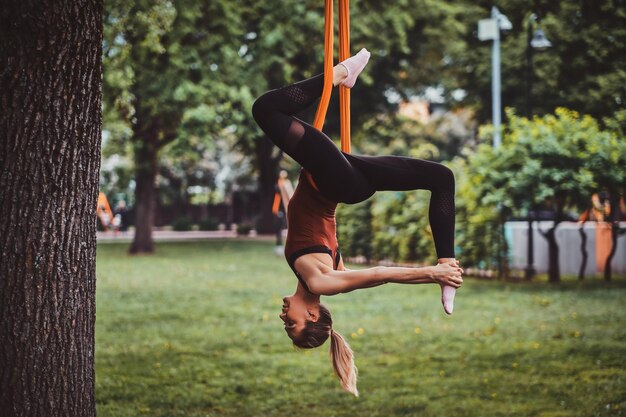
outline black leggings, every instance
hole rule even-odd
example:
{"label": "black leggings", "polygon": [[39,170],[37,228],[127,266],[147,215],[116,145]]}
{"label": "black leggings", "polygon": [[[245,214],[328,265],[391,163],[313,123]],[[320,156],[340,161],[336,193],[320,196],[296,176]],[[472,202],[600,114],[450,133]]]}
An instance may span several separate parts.
{"label": "black leggings", "polygon": [[333,201],[351,204],[366,200],[377,191],[404,191],[422,189],[431,191],[429,218],[438,258],[454,258],[454,240],[455,206],[454,199],[455,183],[452,171],[443,165],[435,162],[398,156],[357,156],[341,152],[326,135],[312,126],[293,116],[313,104],[321,95],[323,88],[323,73],[312,78],[278,89],[267,92],[257,99],[252,108],[253,116],[258,124],[273,142],[311,174],[321,194]]}

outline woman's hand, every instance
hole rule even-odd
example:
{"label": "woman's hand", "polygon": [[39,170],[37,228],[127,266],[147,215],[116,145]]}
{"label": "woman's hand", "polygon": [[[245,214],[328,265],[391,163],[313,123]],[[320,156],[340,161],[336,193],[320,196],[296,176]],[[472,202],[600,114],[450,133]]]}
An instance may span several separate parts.
{"label": "woman's hand", "polygon": [[445,285],[450,286],[454,288],[459,288],[463,281],[462,276],[463,270],[457,266],[453,266],[448,263],[438,263],[433,269],[433,274],[432,276],[433,280],[441,285]]}
{"label": "woman's hand", "polygon": [[[454,267],[460,267],[460,265],[459,260],[458,260],[455,258],[440,258],[436,261],[439,263],[446,263]],[[462,272],[463,274],[463,269]]]}

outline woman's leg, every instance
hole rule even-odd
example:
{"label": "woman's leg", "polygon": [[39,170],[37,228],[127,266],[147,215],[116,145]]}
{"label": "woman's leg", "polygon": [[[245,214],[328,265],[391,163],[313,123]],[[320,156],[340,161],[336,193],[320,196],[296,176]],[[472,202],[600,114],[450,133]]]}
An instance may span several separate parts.
{"label": "woman's leg", "polygon": [[[429,208],[429,218],[436,250],[439,261],[456,265],[454,250],[455,211],[455,182],[453,173],[450,169],[439,163],[423,160],[404,157],[388,156],[373,157],[365,156],[345,155],[351,164],[363,173],[371,187],[377,191],[391,190],[396,191],[404,191],[422,189],[431,191],[431,196]],[[452,314],[455,291],[454,287],[442,286],[442,300],[445,310],[448,314]]]}
{"label": "woman's leg", "polygon": [[[324,196],[334,201],[343,202],[352,202],[354,190],[368,189],[367,183],[362,175],[352,167],[346,158],[336,146],[325,134],[294,116],[314,103],[321,95],[323,88],[323,73],[309,79],[278,89],[267,92],[256,100],[252,110],[255,120],[271,140],[281,149],[295,160],[312,175],[317,187]],[[342,67],[338,65],[338,74],[342,74]],[[340,82],[341,77],[337,77],[336,83]]]}
{"label": "woman's leg", "polygon": [[421,189],[431,191],[431,197],[429,209],[429,218],[438,258],[454,258],[455,203],[454,199],[455,187],[454,176],[451,170],[443,165],[435,162],[404,157],[390,156],[371,157],[367,156],[345,155],[348,159],[365,177],[372,188],[377,191],[404,191]]}

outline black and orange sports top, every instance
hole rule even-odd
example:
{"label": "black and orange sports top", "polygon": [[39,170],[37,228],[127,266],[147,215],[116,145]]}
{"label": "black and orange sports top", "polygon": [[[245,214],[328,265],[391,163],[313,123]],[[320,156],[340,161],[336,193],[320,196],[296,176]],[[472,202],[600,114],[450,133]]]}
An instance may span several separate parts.
{"label": "black and orange sports top", "polygon": [[314,187],[305,171],[301,169],[298,185],[288,205],[288,232],[285,247],[285,256],[290,266],[303,286],[308,290],[305,282],[295,268],[296,259],[306,254],[315,253],[328,253],[333,260],[334,270],[338,267],[340,256],[336,234],[336,228],[335,211],[337,203],[326,198],[318,191]]}

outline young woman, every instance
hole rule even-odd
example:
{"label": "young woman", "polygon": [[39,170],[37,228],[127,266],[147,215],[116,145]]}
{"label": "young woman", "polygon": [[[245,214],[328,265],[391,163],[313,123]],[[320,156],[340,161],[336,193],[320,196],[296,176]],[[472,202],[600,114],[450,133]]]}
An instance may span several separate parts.
{"label": "young woman", "polygon": [[[288,233],[284,254],[298,281],[295,293],[285,298],[280,317],[284,322],[286,332],[296,346],[303,348],[317,348],[330,337],[333,367],[344,389],[357,396],[356,375],[352,351],[342,336],[333,330],[330,311],[320,302],[320,295],[328,296],[389,283],[410,284],[438,283],[441,287],[443,307],[448,314],[452,313],[454,292],[462,283],[462,271],[454,257],[454,177],[449,168],[435,162],[395,156],[358,156],[341,152],[325,134],[294,116],[315,102],[321,95],[323,88],[323,73],[309,79],[266,93],[256,100],[252,110],[255,120],[273,142],[302,166],[298,185],[288,205]],[[338,203],[352,204],[366,200],[377,191],[388,190],[401,191],[423,189],[431,191],[429,218],[438,257],[437,266],[419,268],[379,267],[360,270],[349,270],[345,268],[339,252],[336,234],[335,209]],[[357,54],[334,67],[333,83],[351,88],[368,61],[371,54],[364,49]]]}

